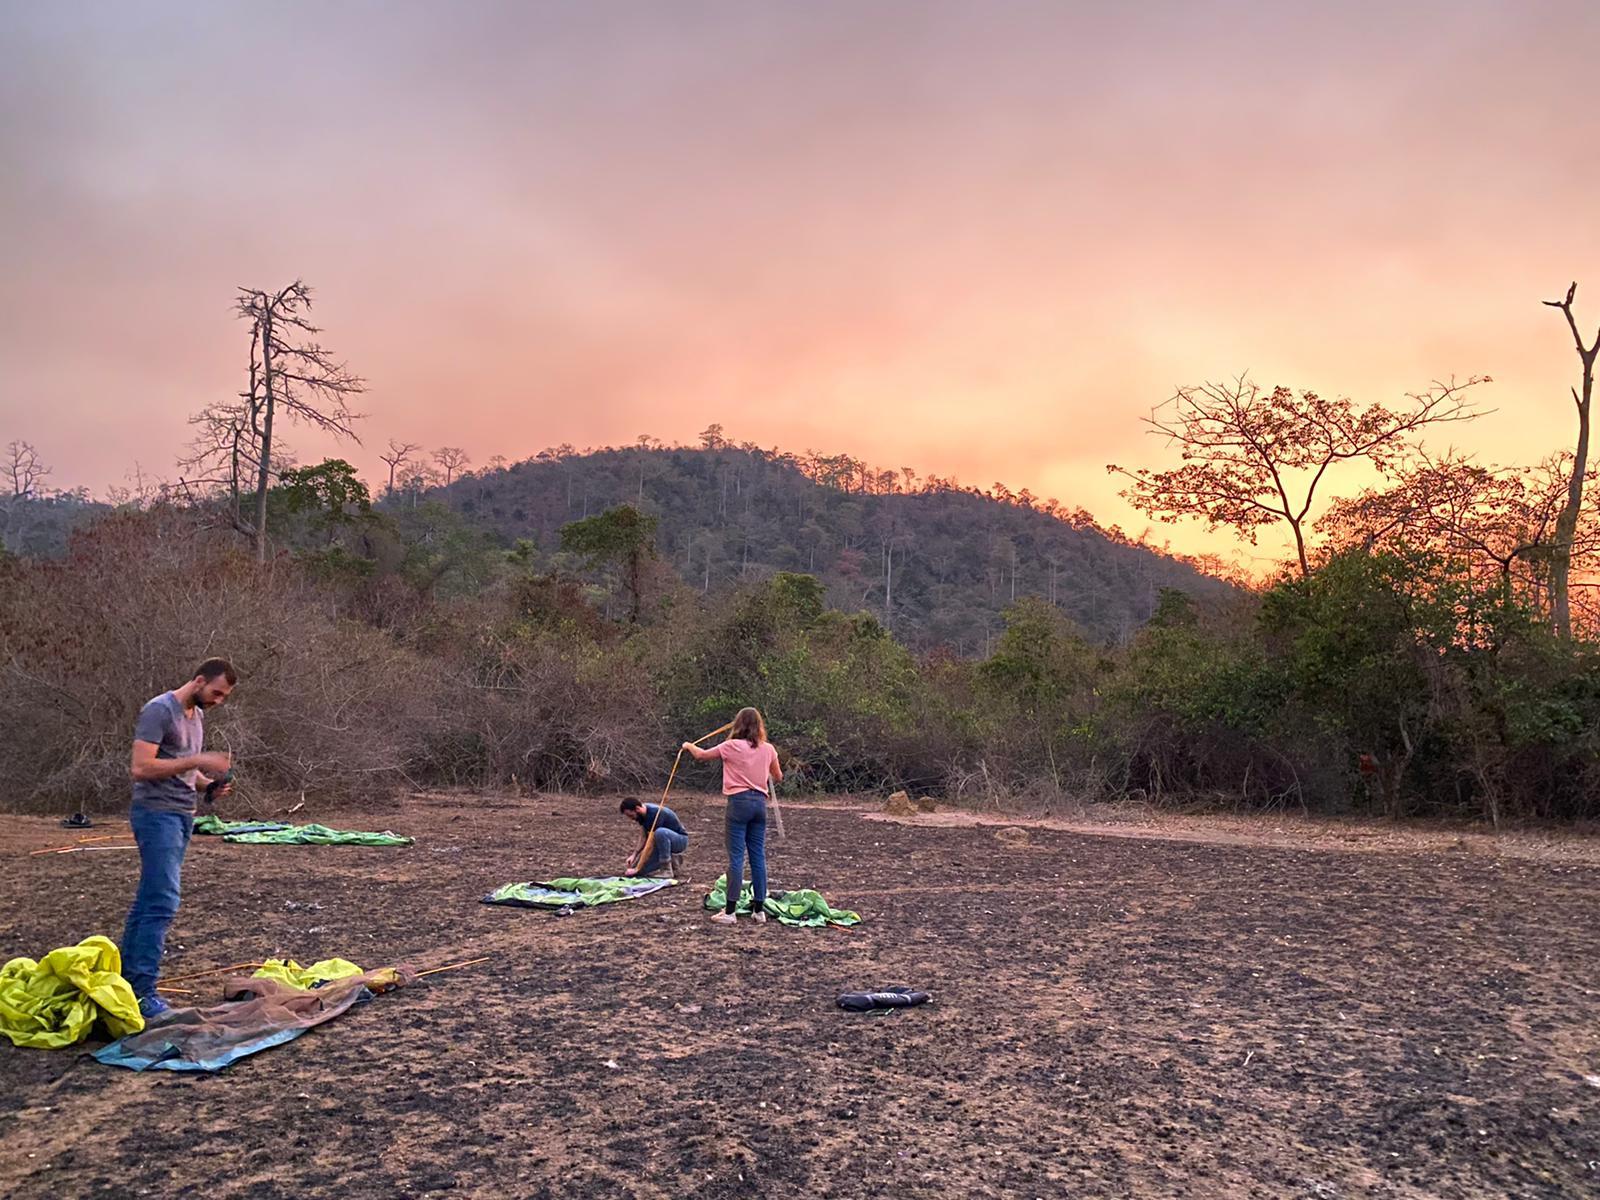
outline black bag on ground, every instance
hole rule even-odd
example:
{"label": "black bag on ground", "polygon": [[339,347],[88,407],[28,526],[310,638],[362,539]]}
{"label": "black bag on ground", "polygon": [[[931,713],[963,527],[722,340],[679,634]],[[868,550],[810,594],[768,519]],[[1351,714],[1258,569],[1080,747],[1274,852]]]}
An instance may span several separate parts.
{"label": "black bag on ground", "polygon": [[931,999],[930,993],[903,987],[896,987],[879,991],[846,993],[839,996],[836,1003],[841,1009],[854,1012],[913,1007],[924,1003]]}

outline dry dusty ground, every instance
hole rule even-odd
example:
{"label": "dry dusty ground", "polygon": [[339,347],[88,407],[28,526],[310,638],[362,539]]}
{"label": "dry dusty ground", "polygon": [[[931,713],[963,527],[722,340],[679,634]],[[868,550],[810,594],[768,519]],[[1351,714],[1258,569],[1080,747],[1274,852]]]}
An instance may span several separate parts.
{"label": "dry dusty ground", "polygon": [[[863,1197],[1565,1197],[1600,1194],[1600,1085],[1600,929],[1600,857],[1593,842],[1387,832],[1289,822],[1157,821],[1098,830],[1060,819],[1007,830],[953,816],[870,822],[847,806],[785,804],[789,837],[773,850],[776,883],[814,886],[867,918],[857,932],[709,927],[700,911],[701,885],[717,873],[720,805],[710,796],[681,799],[696,882],[640,901],[566,916],[485,906],[478,899],[499,882],[612,870],[630,839],[610,800],[426,796],[379,814],[339,814],[331,824],[394,828],[419,840],[406,850],[234,846],[196,839],[167,970],[173,974],[286,952],[306,962],[326,956],[430,966],[488,953],[494,961],[391,993],[296,1041],[206,1078],[108,1069],[77,1053],[0,1049],[0,1195],[271,1197]],[[26,850],[66,841],[52,821],[0,817],[0,957],[39,953],[99,931],[117,937],[137,866],[132,852],[26,857]],[[841,990],[900,983],[933,990],[934,1004],[883,1018],[841,1013],[832,1002]]]}

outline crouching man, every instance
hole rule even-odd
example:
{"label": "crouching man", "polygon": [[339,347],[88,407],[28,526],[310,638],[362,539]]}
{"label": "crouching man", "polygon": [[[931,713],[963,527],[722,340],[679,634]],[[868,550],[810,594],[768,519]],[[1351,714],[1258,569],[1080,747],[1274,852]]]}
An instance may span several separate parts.
{"label": "crouching man", "polygon": [[620,813],[640,825],[640,843],[627,860],[626,876],[658,874],[668,868],[675,878],[682,878],[682,856],[688,845],[688,833],[677,816],[671,809],[661,805],[644,803],[635,797],[627,797],[621,801]]}
{"label": "crouching man", "polygon": [[[133,782],[130,824],[140,852],[141,872],[136,894],[128,915],[121,943],[123,973],[137,997],[145,1018],[156,1017],[169,1008],[155,991],[167,934],[179,907],[181,867],[192,833],[197,792],[231,772],[231,754],[203,752],[203,712],[225,702],[237,681],[236,671],[225,659],[211,658],[202,663],[190,681],[145,703],[135,724],[130,769]],[[217,792],[225,795],[232,785],[225,783]]]}

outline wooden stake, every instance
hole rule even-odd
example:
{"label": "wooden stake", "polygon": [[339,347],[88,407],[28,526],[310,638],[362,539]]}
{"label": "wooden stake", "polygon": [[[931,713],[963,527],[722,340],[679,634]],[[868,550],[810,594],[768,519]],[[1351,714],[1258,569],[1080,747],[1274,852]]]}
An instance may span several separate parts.
{"label": "wooden stake", "polygon": [[177,976],[169,978],[173,982],[184,982],[242,970],[254,970],[262,967],[266,964],[259,962],[247,962],[219,968]]}
{"label": "wooden stake", "polygon": [[466,967],[489,961],[494,956],[485,956],[479,958],[445,966],[428,969],[417,973],[418,978],[425,976]]}
{"label": "wooden stake", "polygon": [[91,850],[114,850],[139,849],[136,845],[122,846],[74,845],[58,847],[51,847],[29,852],[29,856],[34,856],[53,853],[58,854]]}
{"label": "wooden stake", "polygon": [[[663,807],[664,807],[684,751],[680,745],[676,756],[654,818],[653,818],[638,856],[636,865],[640,871],[653,856],[653,836]],[[727,732],[733,728],[733,721],[694,740],[693,744],[697,745],[721,733]]]}
{"label": "wooden stake", "polygon": [[776,786],[769,776],[767,789],[770,808],[773,816],[776,840],[786,840],[786,833],[781,810],[776,799]]}

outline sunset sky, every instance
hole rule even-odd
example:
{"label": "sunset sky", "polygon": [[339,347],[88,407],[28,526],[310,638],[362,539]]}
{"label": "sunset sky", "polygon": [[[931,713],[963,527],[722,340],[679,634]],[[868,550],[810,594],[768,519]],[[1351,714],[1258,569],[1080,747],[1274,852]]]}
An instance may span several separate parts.
{"label": "sunset sky", "polygon": [[[247,330],[229,311],[235,286],[311,282],[326,340],[370,381],[363,446],[344,451],[375,479],[387,437],[519,459],[550,445],[630,442],[640,433],[689,442],[710,421],[761,445],[849,452],[877,464],[1031,489],[1141,531],[1103,467],[1169,462],[1138,420],[1177,386],[1249,371],[1257,380],[1387,401],[1447,376],[1494,375],[1481,400],[1498,411],[1452,436],[1490,462],[1532,461],[1571,442],[1576,357],[1559,315],[1539,305],[1576,279],[1588,334],[1600,323],[1600,107],[1592,93],[1600,9],[1594,2],[1300,3],[764,2],[297,4],[3,2],[0,13],[0,440],[28,439],[56,466],[55,485],[105,489],[134,465],[170,475],[193,411],[241,387]],[[1186,526],[1154,534],[1189,552],[1228,550],[1225,539]],[[332,448],[291,430],[303,457]]]}

